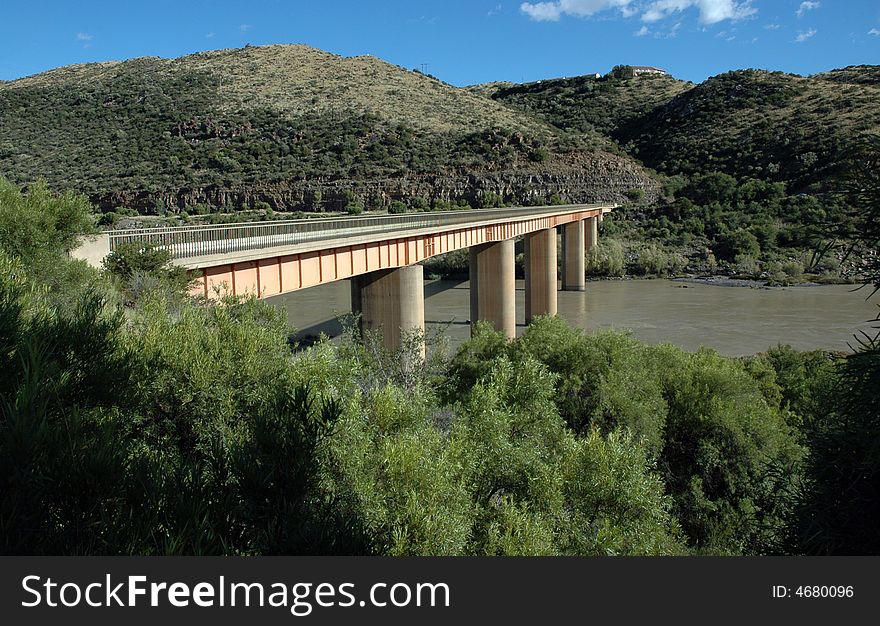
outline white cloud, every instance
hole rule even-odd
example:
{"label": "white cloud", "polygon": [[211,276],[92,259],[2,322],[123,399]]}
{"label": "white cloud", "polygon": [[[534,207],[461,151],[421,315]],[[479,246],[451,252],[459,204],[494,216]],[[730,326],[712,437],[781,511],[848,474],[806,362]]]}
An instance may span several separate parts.
{"label": "white cloud", "polygon": [[677,22],[668,32],[664,34],[658,33],[656,35],[657,38],[672,39],[676,38],[680,29],[682,24],[681,22]]}
{"label": "white cloud", "polygon": [[252,29],[254,27],[250,24],[241,24],[239,28],[241,32],[246,32]]}
{"label": "white cloud", "polygon": [[868,33],[869,35],[880,36],[880,29],[874,28],[872,28]]}
{"label": "white cloud", "polygon": [[76,33],[76,40],[79,41],[92,41],[94,37],[90,34],[81,32]]}
{"label": "white cloud", "polygon": [[642,20],[649,23],[658,21],[677,13],[693,7],[698,9],[700,14],[699,21],[705,25],[709,25],[728,20],[736,21],[753,15],[758,12],[752,5],[752,0],[654,0],[642,14]]}
{"label": "white cloud", "polygon": [[205,35],[205,38],[212,38],[216,35],[215,34],[214,32],[210,32]]}
{"label": "white cloud", "polygon": [[539,21],[558,21],[562,12],[559,4],[552,2],[542,2],[534,4],[528,3],[522,3],[520,7],[521,11],[529,16],[532,20]]}
{"label": "white cloud", "polygon": [[796,12],[797,17],[799,18],[803,17],[806,12],[817,9],[819,8],[821,3],[818,1],[803,1],[800,5]]}
{"label": "white cloud", "polygon": [[650,32],[649,28],[645,25],[643,25],[639,30],[633,33],[633,36],[638,37],[642,37],[648,35]]}
{"label": "white cloud", "polygon": [[535,21],[558,21],[562,16],[589,17],[600,12],[617,9],[625,19],[640,13],[642,21],[651,23],[659,21],[691,8],[698,9],[700,22],[709,25],[728,20],[736,21],[754,15],[758,10],[752,6],[753,0],[564,0],[547,0],[539,2],[523,2],[519,9]]}
{"label": "white cloud", "polygon": [[799,31],[799,32],[795,40],[798,44],[806,41],[812,37],[817,34],[818,30],[811,28],[806,31]]}
{"label": "white cloud", "polygon": [[503,7],[500,3],[495,6],[495,7],[491,9],[487,12],[487,16],[491,17],[492,16],[501,12]]}
{"label": "white cloud", "polygon": [[764,25],[765,30],[777,30],[781,27],[780,24],[776,23],[769,23]]}
{"label": "white cloud", "polygon": [[579,17],[589,17],[597,13],[610,9],[619,9],[627,17],[633,15],[635,10],[630,7],[634,0],[555,0],[534,3],[524,2],[520,5],[520,10],[536,21],[558,21],[563,14]]}

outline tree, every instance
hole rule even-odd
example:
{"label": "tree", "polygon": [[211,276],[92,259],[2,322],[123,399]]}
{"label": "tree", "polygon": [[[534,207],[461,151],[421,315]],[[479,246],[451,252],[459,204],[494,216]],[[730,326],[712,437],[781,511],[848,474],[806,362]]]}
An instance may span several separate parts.
{"label": "tree", "polygon": [[75,247],[79,236],[94,232],[95,228],[88,199],[83,196],[68,192],[59,195],[51,193],[44,181],[35,182],[25,195],[14,185],[0,176],[0,249],[29,263],[41,258],[61,255]]}
{"label": "tree", "polygon": [[[840,364],[836,392],[819,418],[808,439],[810,451],[804,484],[797,494],[799,502],[793,541],[797,548],[811,554],[880,555],[880,539],[876,530],[880,522],[880,326],[874,336],[864,333],[859,337],[855,351]],[[842,221],[830,225],[831,241],[819,250],[819,255],[842,249],[845,258],[860,248],[873,252],[863,267],[863,282],[872,289],[869,299],[880,289],[880,154],[880,138],[871,137],[855,148],[860,157],[839,194],[847,200],[848,208]]]}
{"label": "tree", "polygon": [[407,208],[406,204],[399,200],[393,200],[390,205],[388,211],[391,214],[402,214],[407,212]]}
{"label": "tree", "polygon": [[719,235],[716,240],[714,251],[717,257],[723,260],[730,261],[734,261],[739,257],[744,257],[757,258],[761,253],[760,245],[756,236],[747,230],[743,229],[737,229],[737,230]]}
{"label": "tree", "polygon": [[128,242],[120,245],[104,259],[104,269],[120,281],[123,291],[131,303],[138,300],[141,294],[160,287],[166,288],[173,293],[184,293],[190,282],[186,268],[171,264],[171,254],[167,249],[158,248],[150,243]]}

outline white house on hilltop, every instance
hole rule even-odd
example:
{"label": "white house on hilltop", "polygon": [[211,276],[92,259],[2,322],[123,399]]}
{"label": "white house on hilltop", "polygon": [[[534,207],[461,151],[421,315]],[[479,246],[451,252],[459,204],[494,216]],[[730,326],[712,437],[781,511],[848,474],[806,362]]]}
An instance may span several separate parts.
{"label": "white house on hilltop", "polygon": [[645,75],[665,75],[668,73],[666,71],[660,68],[649,66],[632,66],[634,76]]}

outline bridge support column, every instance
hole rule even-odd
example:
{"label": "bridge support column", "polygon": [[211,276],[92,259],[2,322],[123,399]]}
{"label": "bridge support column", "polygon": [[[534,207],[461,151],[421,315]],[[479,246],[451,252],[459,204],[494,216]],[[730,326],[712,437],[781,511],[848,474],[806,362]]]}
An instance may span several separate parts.
{"label": "bridge support column", "polygon": [[557,251],[556,228],[549,228],[525,236],[525,318],[527,324],[539,315],[557,315]]}
{"label": "bridge support column", "polygon": [[[379,331],[385,348],[392,351],[400,348],[405,338],[416,332],[425,333],[423,268],[420,264],[400,268],[381,270],[353,277],[351,281],[351,301],[353,313],[360,314],[360,332]],[[425,347],[422,341],[420,349],[421,356],[425,357]]]}
{"label": "bridge support column", "polygon": [[509,339],[515,338],[516,326],[514,241],[510,239],[499,242],[479,245],[470,248],[470,300],[472,331],[476,321],[488,321]]}
{"label": "bridge support column", "polygon": [[585,225],[583,219],[565,225],[563,232],[563,271],[562,290],[567,291],[585,291]]}
{"label": "bridge support column", "polygon": [[586,243],[585,250],[587,252],[598,243],[598,231],[599,217],[592,217],[585,220],[585,232]]}

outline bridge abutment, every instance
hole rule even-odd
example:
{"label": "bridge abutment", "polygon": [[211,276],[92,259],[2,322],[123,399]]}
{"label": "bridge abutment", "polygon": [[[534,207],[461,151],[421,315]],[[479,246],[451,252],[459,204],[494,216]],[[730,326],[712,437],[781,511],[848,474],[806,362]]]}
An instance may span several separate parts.
{"label": "bridge abutment", "polygon": [[516,324],[514,239],[510,239],[499,242],[478,245],[470,247],[470,301],[472,328],[477,321],[489,321],[497,331],[503,332],[508,339],[515,338]]}
{"label": "bridge abutment", "polygon": [[557,315],[557,249],[556,228],[551,228],[525,235],[525,319],[527,324],[539,315]]}
{"label": "bridge abutment", "polygon": [[[351,279],[351,298],[352,312],[360,315],[359,325],[362,333],[373,331],[380,331],[385,348],[392,351],[400,348],[406,339],[416,333],[423,337],[425,328],[424,315],[424,294],[423,267],[418,264],[392,269],[380,270],[356,276]],[[425,356],[425,348],[423,340],[420,347],[421,357]]]}
{"label": "bridge abutment", "polygon": [[563,269],[562,290],[567,291],[585,291],[585,224],[583,219],[564,225],[563,230]]}

